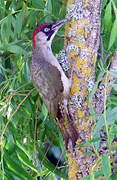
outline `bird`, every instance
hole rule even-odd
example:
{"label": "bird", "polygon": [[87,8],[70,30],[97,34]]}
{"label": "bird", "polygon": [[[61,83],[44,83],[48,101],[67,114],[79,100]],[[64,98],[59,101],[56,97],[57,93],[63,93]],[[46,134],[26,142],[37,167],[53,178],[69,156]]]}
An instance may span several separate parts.
{"label": "bird", "polygon": [[[32,53],[32,60],[30,64],[30,67],[32,78],[33,83],[36,89],[39,93],[43,101],[52,117],[54,118],[59,126],[65,142],[66,148],[68,148],[68,144],[71,143],[74,148],[78,135],[76,129],[73,124],[68,109],[68,100],[72,82],[72,78],[68,78],[64,72],[61,66],[54,55],[51,47],[53,39],[61,26],[62,26],[70,20],[66,17],[65,19],[59,20],[53,23],[47,22],[40,25],[36,27],[32,35],[33,52]],[[66,125],[65,121],[67,121]]]}

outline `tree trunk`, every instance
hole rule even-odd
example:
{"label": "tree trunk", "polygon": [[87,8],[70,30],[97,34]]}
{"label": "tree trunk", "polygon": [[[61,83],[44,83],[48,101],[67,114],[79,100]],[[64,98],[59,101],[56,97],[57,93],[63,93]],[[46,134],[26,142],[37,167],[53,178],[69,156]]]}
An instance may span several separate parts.
{"label": "tree trunk", "polygon": [[[78,133],[77,146],[91,139],[92,135],[92,131],[94,124],[90,111],[91,107],[94,107],[99,113],[100,107],[104,109],[103,104],[104,106],[104,99],[103,92],[99,99],[95,98],[89,103],[87,99],[89,94],[92,90],[96,80],[96,76],[95,74],[97,54],[99,46],[100,32],[100,20],[102,0],[88,0],[84,1],[80,0],[68,0],[68,10],[67,15],[71,20],[66,27],[66,31],[65,48],[68,54],[70,62],[75,63],[75,68],[69,103],[69,109],[72,119],[74,119],[73,123],[75,128]],[[96,154],[86,156],[84,153],[92,153],[93,151],[92,147],[88,147],[84,146],[73,148],[69,145],[67,150],[69,165],[69,180],[80,180],[91,173],[95,164],[98,159]],[[97,109],[96,107],[97,102],[99,107]],[[99,103],[101,99],[101,105]],[[103,95],[103,100],[102,98]]]}

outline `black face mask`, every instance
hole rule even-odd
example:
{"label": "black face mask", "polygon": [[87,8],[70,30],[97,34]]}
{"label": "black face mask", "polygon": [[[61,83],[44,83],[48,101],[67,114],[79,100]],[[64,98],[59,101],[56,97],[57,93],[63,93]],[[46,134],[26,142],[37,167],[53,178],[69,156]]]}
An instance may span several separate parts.
{"label": "black face mask", "polygon": [[[54,30],[52,30],[52,24],[47,25],[49,26],[43,27],[42,32],[45,33],[48,38],[47,37],[47,41],[49,41],[54,32]],[[45,28],[48,28],[48,31],[46,33]]]}
{"label": "black face mask", "polygon": [[49,41],[54,32],[54,30],[52,30],[48,33],[47,37],[48,36],[47,40]]}

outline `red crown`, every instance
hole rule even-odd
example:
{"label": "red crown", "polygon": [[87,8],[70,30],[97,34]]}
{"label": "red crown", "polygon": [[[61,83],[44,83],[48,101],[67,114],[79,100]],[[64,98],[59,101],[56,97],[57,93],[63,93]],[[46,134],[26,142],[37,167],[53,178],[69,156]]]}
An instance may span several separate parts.
{"label": "red crown", "polygon": [[45,26],[50,23],[45,22],[47,23],[41,24],[37,27],[35,29],[32,36],[33,48],[35,48],[35,37],[38,32]]}

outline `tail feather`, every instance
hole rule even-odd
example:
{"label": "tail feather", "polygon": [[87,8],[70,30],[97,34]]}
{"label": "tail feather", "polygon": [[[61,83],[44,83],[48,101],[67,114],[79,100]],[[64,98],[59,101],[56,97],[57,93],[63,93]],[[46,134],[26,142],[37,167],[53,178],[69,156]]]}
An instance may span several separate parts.
{"label": "tail feather", "polygon": [[65,144],[67,150],[69,145],[73,147],[74,148],[76,144],[76,142],[78,138],[78,133],[76,128],[73,122],[72,116],[70,115],[66,109],[66,106],[65,108],[63,104],[59,105],[61,104],[58,105],[57,113],[57,117],[56,119],[59,126],[65,142]]}

